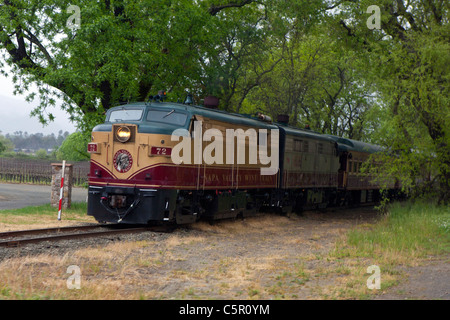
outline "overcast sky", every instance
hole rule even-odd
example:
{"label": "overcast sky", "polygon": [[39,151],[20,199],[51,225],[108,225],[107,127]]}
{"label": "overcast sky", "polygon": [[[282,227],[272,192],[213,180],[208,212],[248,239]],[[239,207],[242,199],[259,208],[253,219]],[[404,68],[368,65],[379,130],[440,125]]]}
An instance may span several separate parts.
{"label": "overcast sky", "polygon": [[49,134],[54,133],[56,136],[60,130],[67,131],[71,133],[75,131],[75,126],[68,120],[69,116],[66,112],[59,109],[59,104],[55,107],[49,108],[49,112],[53,113],[55,120],[44,127],[39,121],[37,117],[30,117],[30,113],[34,108],[36,106],[40,104],[37,96],[32,103],[28,103],[25,99],[25,95],[13,95],[14,87],[11,77],[7,78],[0,74],[0,128],[1,134],[13,133],[16,131],[28,132],[29,134],[38,133]]}

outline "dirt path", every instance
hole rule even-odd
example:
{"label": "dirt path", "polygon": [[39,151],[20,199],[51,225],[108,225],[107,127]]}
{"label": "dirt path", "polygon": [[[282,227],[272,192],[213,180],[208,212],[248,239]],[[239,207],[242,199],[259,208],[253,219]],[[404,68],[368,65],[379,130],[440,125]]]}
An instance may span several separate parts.
{"label": "dirt path", "polygon": [[433,258],[428,262],[420,266],[405,268],[402,269],[407,275],[406,279],[397,286],[391,288],[385,293],[381,294],[376,297],[377,300],[403,300],[407,299],[422,300],[450,300],[450,256]]}

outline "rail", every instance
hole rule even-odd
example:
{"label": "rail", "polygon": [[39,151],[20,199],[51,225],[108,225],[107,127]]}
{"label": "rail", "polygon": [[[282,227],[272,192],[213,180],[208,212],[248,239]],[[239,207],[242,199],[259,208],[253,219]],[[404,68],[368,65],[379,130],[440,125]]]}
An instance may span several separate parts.
{"label": "rail", "polygon": [[[70,240],[91,237],[98,237],[108,235],[124,234],[131,233],[146,232],[150,231],[155,232],[169,232],[173,231],[173,228],[168,226],[137,226],[115,225],[98,225],[78,226],[62,227],[24,230],[4,232],[0,232],[0,239],[9,239],[0,241],[0,247],[17,247],[23,245],[48,241]],[[91,231],[96,229],[100,229],[100,231]]]}

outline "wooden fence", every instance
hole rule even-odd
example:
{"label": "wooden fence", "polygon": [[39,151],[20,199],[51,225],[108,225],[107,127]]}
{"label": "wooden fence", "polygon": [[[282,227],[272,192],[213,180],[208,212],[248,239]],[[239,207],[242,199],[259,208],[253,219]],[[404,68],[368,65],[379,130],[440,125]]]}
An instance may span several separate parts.
{"label": "wooden fence", "polygon": [[[28,159],[0,158],[0,181],[19,183],[41,184],[50,185],[52,180],[52,168],[51,164],[58,161],[47,161]],[[73,186],[79,186],[87,182],[87,176],[89,172],[89,161],[85,161],[81,162],[67,162],[73,164]]]}

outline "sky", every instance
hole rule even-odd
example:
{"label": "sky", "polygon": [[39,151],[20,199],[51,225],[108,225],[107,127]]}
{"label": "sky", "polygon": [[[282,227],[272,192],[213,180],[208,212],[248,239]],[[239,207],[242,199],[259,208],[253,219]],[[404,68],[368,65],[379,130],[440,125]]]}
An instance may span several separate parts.
{"label": "sky", "polygon": [[14,87],[11,78],[7,78],[0,74],[0,129],[2,136],[8,133],[12,134],[17,131],[29,132],[27,134],[42,133],[46,135],[53,133],[57,136],[60,130],[67,131],[72,134],[76,130],[75,125],[68,120],[69,116],[66,112],[59,109],[59,105],[57,101],[56,107],[49,107],[49,112],[53,113],[55,117],[55,120],[44,127],[39,121],[37,117],[30,117],[31,111],[40,103],[37,96],[33,102],[29,103],[25,100],[25,95],[13,95]]}

